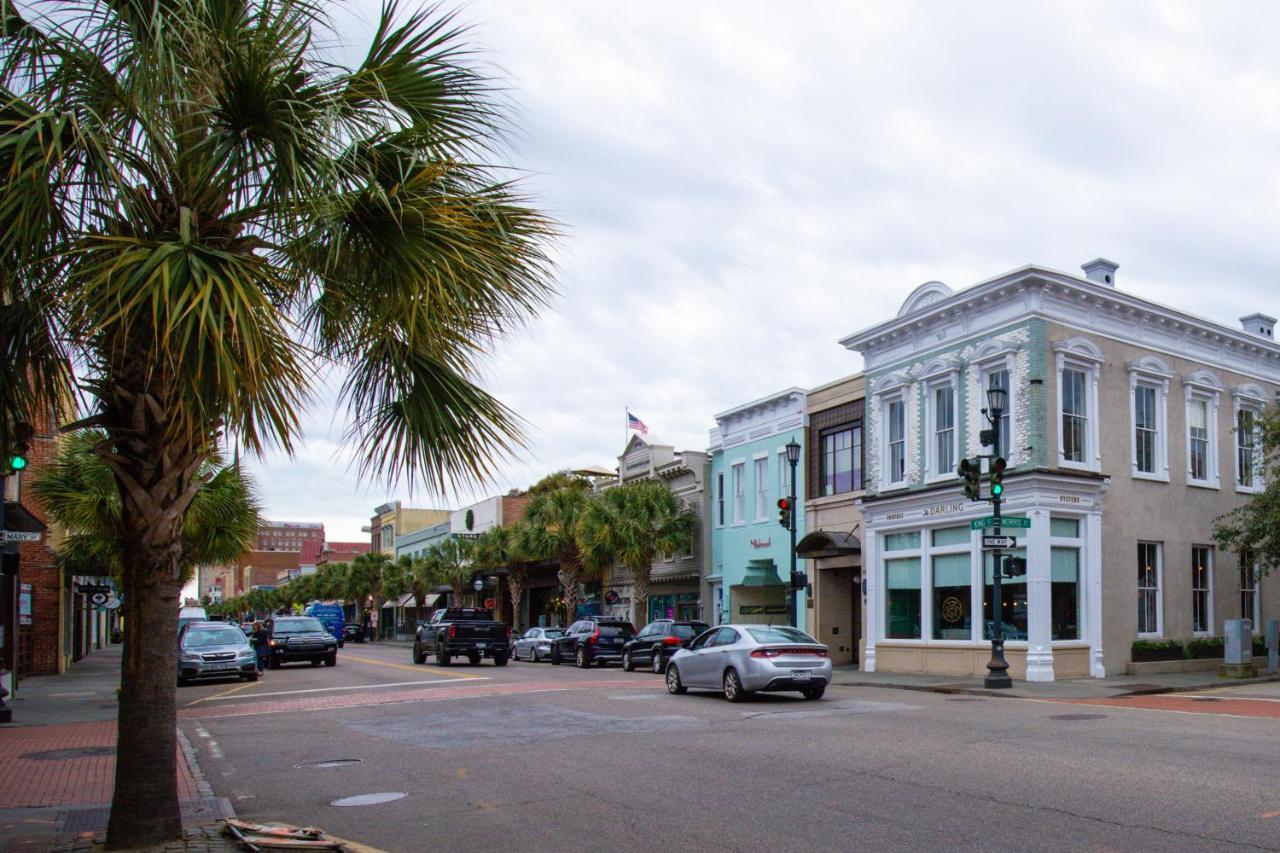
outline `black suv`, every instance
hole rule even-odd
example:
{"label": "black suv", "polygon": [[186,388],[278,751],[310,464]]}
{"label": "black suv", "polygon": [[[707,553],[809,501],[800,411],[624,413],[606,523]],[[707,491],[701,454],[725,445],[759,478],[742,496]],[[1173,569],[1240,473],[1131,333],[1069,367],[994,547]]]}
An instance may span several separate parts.
{"label": "black suv", "polygon": [[635,629],[628,621],[607,617],[590,617],[573,623],[562,636],[554,639],[551,644],[550,657],[551,663],[557,665],[566,659],[574,660],[578,668],[586,668],[594,661],[603,666],[610,661],[621,660],[624,645],[634,637]]}
{"label": "black suv", "polygon": [[623,646],[622,665],[624,670],[629,672],[635,669],[637,663],[648,664],[654,673],[664,673],[667,660],[687,642],[711,627],[701,621],[679,621],[660,619],[650,623],[641,630],[638,635]]}
{"label": "black suv", "polygon": [[265,627],[269,634],[268,667],[276,670],[284,663],[294,661],[309,661],[313,667],[323,663],[328,666],[335,666],[337,661],[337,639],[327,632],[319,620],[313,617],[275,617],[266,622]]}

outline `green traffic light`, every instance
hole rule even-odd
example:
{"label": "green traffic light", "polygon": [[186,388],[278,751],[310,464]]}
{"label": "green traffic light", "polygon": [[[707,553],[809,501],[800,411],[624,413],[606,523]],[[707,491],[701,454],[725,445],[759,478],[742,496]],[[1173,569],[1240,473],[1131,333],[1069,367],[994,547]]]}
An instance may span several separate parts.
{"label": "green traffic light", "polygon": [[991,491],[992,495],[998,497],[1002,494],[1003,490],[1003,485],[998,483],[991,486]]}
{"label": "green traffic light", "polygon": [[28,463],[26,458],[20,455],[16,455],[11,457],[9,464],[9,468],[14,471],[20,471],[26,468]]}

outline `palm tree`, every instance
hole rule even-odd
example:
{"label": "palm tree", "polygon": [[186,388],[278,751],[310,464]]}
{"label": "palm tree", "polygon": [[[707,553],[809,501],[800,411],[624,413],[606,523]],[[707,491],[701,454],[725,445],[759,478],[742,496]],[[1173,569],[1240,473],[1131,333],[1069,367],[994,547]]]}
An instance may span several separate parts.
{"label": "palm tree", "polygon": [[438,583],[450,586],[450,606],[464,606],[466,594],[475,573],[472,559],[473,541],[448,537],[431,545],[424,556],[428,575],[438,579]]}
{"label": "palm tree", "polygon": [[567,472],[549,475],[529,490],[530,500],[525,509],[526,533],[524,540],[528,555],[533,559],[555,559],[559,565],[558,573],[567,619],[572,620],[583,597],[584,567],[578,532],[581,515],[589,501],[590,485],[585,479]]}
{"label": "palm tree", "polygon": [[[70,574],[107,574],[120,579],[127,557],[116,534],[122,513],[121,500],[110,468],[103,458],[101,445],[110,443],[104,431],[83,429],[68,436],[60,445],[52,464],[42,470],[30,486],[53,520],[69,532],[57,546],[58,559]],[[237,464],[225,465],[216,457],[203,460],[197,473],[202,484],[185,513],[178,560],[181,583],[189,581],[198,563],[232,561],[252,545],[259,521],[259,504],[252,481]],[[131,630],[126,620],[126,634]]]}
{"label": "palm tree", "polygon": [[488,570],[506,570],[506,575],[513,623],[517,622],[520,603],[527,580],[530,560],[525,548],[529,535],[529,525],[522,521],[511,525],[491,528],[475,540],[474,561],[477,568]]}
{"label": "palm tree", "polygon": [[596,571],[606,572],[618,563],[628,570],[633,583],[633,619],[638,626],[647,620],[647,602],[652,566],[654,562],[690,547],[697,522],[697,515],[687,508],[662,483],[655,480],[644,480],[611,488],[596,496],[585,509],[580,520],[579,531],[587,565]]}
{"label": "palm tree", "polygon": [[0,21],[0,301],[7,358],[0,359],[0,441],[55,403],[60,389],[78,385],[91,405],[81,426],[101,427],[111,439],[98,447],[122,501],[116,524],[127,625],[119,704],[117,762],[108,846],[135,848],[182,837],[176,782],[174,645],[187,511],[204,485],[200,469],[219,445],[254,454],[296,446],[304,407],[329,364],[344,371],[339,399],[353,418],[348,435],[366,473],[417,478],[430,488],[486,479],[521,438],[517,417],[474,383],[477,362],[496,338],[540,309],[552,293],[548,249],[556,226],[532,208],[509,177],[493,167],[506,126],[498,96],[452,17],[431,8],[404,16],[387,0],[365,59],[354,69],[333,65],[334,32],[313,0],[89,0],[20,6],[6,0]]}

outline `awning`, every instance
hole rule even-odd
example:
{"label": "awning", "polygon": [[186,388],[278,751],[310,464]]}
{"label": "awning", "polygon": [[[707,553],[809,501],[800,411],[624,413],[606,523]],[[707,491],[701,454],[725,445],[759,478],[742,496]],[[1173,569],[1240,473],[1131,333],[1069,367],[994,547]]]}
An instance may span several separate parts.
{"label": "awning", "polygon": [[650,585],[668,584],[691,582],[696,582],[700,579],[700,575],[696,572],[683,572],[683,573],[664,575],[653,574],[650,579]]}
{"label": "awning", "polygon": [[749,562],[742,581],[736,585],[751,587],[776,586],[784,584],[772,560],[754,560]]}
{"label": "awning", "polygon": [[5,501],[4,529],[15,532],[44,533],[48,527],[36,517],[19,502]]}
{"label": "awning", "polygon": [[440,594],[429,594],[424,597],[424,602],[422,606],[428,608],[432,607],[440,600],[441,596]]}
{"label": "awning", "polygon": [[853,534],[840,531],[831,531],[819,530],[808,534],[797,543],[796,550],[797,556],[807,559],[811,559],[855,555],[861,555],[861,543]]}

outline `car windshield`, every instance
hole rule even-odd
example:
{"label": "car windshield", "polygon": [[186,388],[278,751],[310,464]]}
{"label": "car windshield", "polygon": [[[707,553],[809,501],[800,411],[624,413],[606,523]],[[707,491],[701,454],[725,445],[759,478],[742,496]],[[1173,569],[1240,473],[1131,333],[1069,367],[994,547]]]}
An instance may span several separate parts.
{"label": "car windshield", "polygon": [[556,628],[558,629],[544,629],[543,634],[546,638],[554,638],[564,636],[564,630]]}
{"label": "car windshield", "polygon": [[222,628],[192,628],[186,632],[183,643],[184,647],[192,648],[225,645],[240,645],[245,643],[245,635],[238,630]]}
{"label": "car windshield", "polygon": [[678,624],[673,626],[672,631],[672,635],[683,640],[691,639],[709,628],[704,624],[682,625]]}
{"label": "car windshield", "polygon": [[795,643],[818,644],[815,639],[803,632],[795,628],[787,626],[753,626],[746,629],[749,634],[759,643]]}
{"label": "car windshield", "polygon": [[279,620],[274,623],[273,633],[278,636],[294,634],[323,632],[324,628],[316,618],[297,618],[295,619]]}

